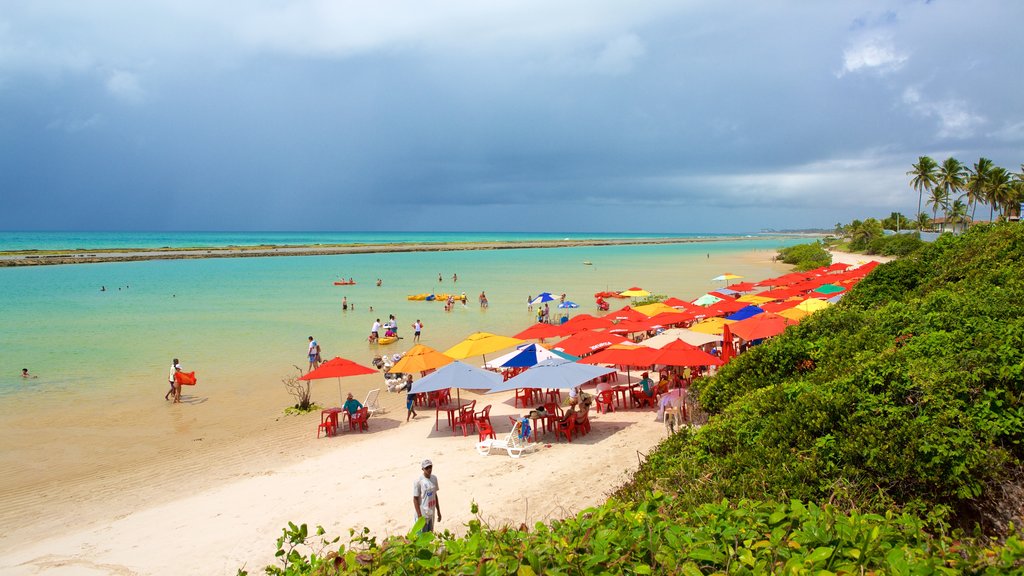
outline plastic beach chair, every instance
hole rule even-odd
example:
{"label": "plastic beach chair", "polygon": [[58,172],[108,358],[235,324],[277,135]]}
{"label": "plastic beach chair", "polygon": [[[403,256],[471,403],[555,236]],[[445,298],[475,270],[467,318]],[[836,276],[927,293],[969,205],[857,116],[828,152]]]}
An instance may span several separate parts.
{"label": "plastic beach chair", "polygon": [[384,408],[379,404],[379,398],[380,388],[376,389],[373,389],[368,392],[366,399],[362,405],[367,408],[369,415],[385,412]]}
{"label": "plastic beach chair", "polygon": [[513,458],[518,458],[525,452],[532,449],[536,446],[528,443],[526,439],[521,438],[521,422],[517,421],[507,436],[502,439],[488,439],[481,441],[476,444],[476,449],[482,456],[486,456],[490,454],[492,450],[505,450],[508,455]]}

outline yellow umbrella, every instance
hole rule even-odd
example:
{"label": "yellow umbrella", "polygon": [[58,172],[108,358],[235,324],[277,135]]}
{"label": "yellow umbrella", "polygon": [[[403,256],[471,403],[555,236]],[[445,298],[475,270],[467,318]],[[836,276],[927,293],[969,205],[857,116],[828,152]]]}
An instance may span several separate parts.
{"label": "yellow umbrella", "polygon": [[769,297],[753,294],[750,295],[745,295],[738,298],[737,301],[751,304],[758,305],[774,301],[777,299]]}
{"label": "yellow umbrella", "polygon": [[652,317],[661,313],[672,313],[674,314],[679,312],[679,310],[660,302],[649,304],[634,307],[633,310],[640,312],[648,317]]}
{"label": "yellow umbrella", "polygon": [[638,287],[632,287],[620,293],[620,296],[631,297],[645,297],[650,295],[649,292]]}
{"label": "yellow umbrella", "polygon": [[711,280],[716,281],[727,281],[735,279],[741,279],[745,277],[738,275],[730,273],[726,273],[716,277]]}
{"label": "yellow umbrella", "polygon": [[799,322],[811,313],[800,309],[790,308],[776,313],[779,315],[794,321]]}
{"label": "yellow umbrella", "polygon": [[480,355],[480,356],[517,345],[525,341],[515,338],[502,336],[484,332],[478,332],[471,335],[461,342],[450,348],[444,352],[445,355],[458,360]]}
{"label": "yellow umbrella", "polygon": [[809,298],[793,307],[795,308],[810,313],[816,312],[832,305],[831,303],[817,298]]}
{"label": "yellow umbrella", "polygon": [[690,327],[690,330],[707,334],[722,335],[724,325],[736,322],[719,317],[712,317],[704,320]]}
{"label": "yellow umbrella", "polygon": [[401,373],[407,373],[422,372],[439,368],[448,364],[454,361],[454,359],[433,348],[420,344],[414,346],[391,368],[392,372]]}

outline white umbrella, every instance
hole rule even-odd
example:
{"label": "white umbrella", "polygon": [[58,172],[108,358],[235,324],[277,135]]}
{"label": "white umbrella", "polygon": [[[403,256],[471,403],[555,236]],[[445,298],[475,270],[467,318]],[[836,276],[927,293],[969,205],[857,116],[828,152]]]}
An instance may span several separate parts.
{"label": "white umbrella", "polygon": [[411,391],[415,393],[422,393],[442,390],[450,388],[474,390],[487,390],[503,381],[502,374],[482,369],[458,361],[454,361],[413,383]]}
{"label": "white umbrella", "polygon": [[683,328],[666,329],[660,334],[642,341],[641,344],[654,348],[659,348],[677,339],[683,340],[685,342],[694,346],[702,346],[710,343],[719,342],[723,339],[718,335],[702,333]]}
{"label": "white umbrella", "polygon": [[557,358],[552,358],[539,363],[507,381],[499,383],[487,393],[492,393],[523,388],[548,389],[572,389],[593,379],[617,371],[614,369],[600,366],[580,364],[569,360]]}

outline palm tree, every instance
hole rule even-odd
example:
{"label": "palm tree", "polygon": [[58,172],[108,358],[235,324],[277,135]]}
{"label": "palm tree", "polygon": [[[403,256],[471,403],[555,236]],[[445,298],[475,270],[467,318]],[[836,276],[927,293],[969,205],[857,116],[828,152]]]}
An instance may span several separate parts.
{"label": "palm tree", "polygon": [[1001,214],[1014,196],[1012,188],[1012,177],[1010,172],[1004,168],[1000,167],[993,167],[990,172],[986,188],[986,197],[990,206],[990,222],[993,218],[993,212],[998,209]]}
{"label": "palm tree", "polygon": [[971,219],[973,222],[976,207],[979,201],[987,201],[986,195],[987,181],[988,177],[993,165],[992,160],[982,157],[974,165],[973,170],[968,170],[968,176],[965,188],[968,194],[968,202],[970,206]]}
{"label": "palm tree", "polygon": [[921,214],[921,204],[924,190],[930,192],[937,182],[937,174],[938,166],[933,159],[927,156],[920,156],[917,164],[912,165],[912,170],[906,173],[912,177],[911,182],[911,186],[919,192],[919,200],[917,214]]}
{"label": "palm tree", "polygon": [[953,231],[956,232],[958,225],[960,230],[963,230],[968,221],[967,206],[963,201],[963,197],[954,200],[949,210],[947,219],[953,226]]}
{"label": "palm tree", "polygon": [[948,221],[948,209],[950,199],[958,195],[965,185],[966,177],[966,170],[964,165],[958,160],[952,157],[948,157],[943,163],[939,169],[938,174],[938,187],[944,191],[944,198],[947,211],[944,215]]}
{"label": "palm tree", "polygon": [[919,231],[923,231],[930,225],[931,221],[928,215],[923,212],[919,212],[915,223]]}
{"label": "palm tree", "polygon": [[942,187],[935,187],[930,192],[930,196],[926,203],[927,205],[931,205],[933,212],[932,217],[933,227],[937,216],[937,212],[940,207],[945,209],[947,206],[947,199],[945,191]]}

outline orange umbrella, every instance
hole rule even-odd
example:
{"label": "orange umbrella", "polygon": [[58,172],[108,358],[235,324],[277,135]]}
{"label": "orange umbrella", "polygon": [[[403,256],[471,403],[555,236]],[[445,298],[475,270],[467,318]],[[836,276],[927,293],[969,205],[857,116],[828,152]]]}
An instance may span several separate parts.
{"label": "orange umbrella", "polygon": [[655,349],[656,353],[653,364],[661,364],[669,366],[718,366],[723,364],[722,360],[704,351],[681,340],[677,339],[659,349]]}
{"label": "orange umbrella", "polygon": [[765,312],[737,322],[728,326],[733,334],[747,341],[757,340],[778,335],[785,331],[785,328],[790,325],[796,324],[796,322],[788,318],[775,314]]}
{"label": "orange umbrella", "polygon": [[732,335],[729,324],[723,324],[723,343],[721,355],[721,360],[723,364],[727,363],[735,354]]}
{"label": "orange umbrella", "polygon": [[339,394],[340,399],[343,403],[343,398],[340,379],[343,377],[374,374],[379,372],[375,369],[363,366],[350,360],[339,357],[336,357],[323,363],[316,369],[298,378],[305,381],[328,378],[338,378]]}
{"label": "orange umbrella", "polygon": [[420,344],[416,344],[391,368],[391,372],[404,373],[423,372],[439,368],[448,364],[454,361],[452,358],[431,347]]}

